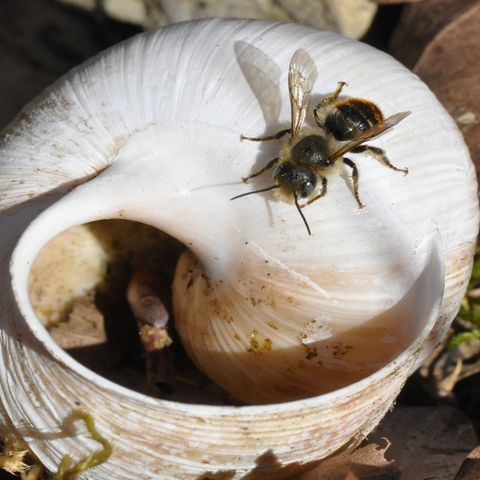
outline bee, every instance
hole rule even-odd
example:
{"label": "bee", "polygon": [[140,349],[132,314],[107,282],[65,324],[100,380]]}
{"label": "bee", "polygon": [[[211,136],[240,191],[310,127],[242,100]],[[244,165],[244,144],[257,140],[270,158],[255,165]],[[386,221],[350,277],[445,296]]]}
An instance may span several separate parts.
{"label": "bee", "polygon": [[[340,162],[351,170],[351,177],[353,185],[353,195],[359,208],[364,207],[359,195],[359,174],[356,164],[346,154],[368,153],[385,166],[393,170],[407,174],[409,169],[395,167],[389,160],[384,150],[365,143],[390,129],[411,113],[409,111],[401,112],[385,118],[379,108],[371,101],[359,98],[339,99],[346,82],[339,82],[334,92],[322,98],[313,110],[315,125],[311,127],[304,125],[307,114],[310,108],[310,95],[317,73],[313,60],[305,50],[300,49],[295,52],[290,62],[288,76],[288,87],[291,110],[291,126],[272,135],[261,137],[249,137],[241,135],[241,140],[264,141],[280,139],[288,134],[288,140],[282,140],[279,155],[271,160],[260,170],[242,179],[245,183],[275,166],[273,176],[274,184],[270,187],[234,196],[232,200],[248,195],[273,190],[278,198],[289,203],[294,203],[310,236],[311,231],[302,209],[324,196],[327,192],[327,176],[335,171]],[[300,203],[300,199],[305,199],[305,203]]]}

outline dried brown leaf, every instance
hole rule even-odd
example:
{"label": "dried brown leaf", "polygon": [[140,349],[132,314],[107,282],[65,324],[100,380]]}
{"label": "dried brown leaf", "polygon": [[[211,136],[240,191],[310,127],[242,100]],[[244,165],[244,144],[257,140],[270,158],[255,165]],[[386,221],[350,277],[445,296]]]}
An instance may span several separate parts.
{"label": "dried brown leaf", "polygon": [[430,43],[423,53],[415,67],[415,71],[430,87],[449,112],[456,120],[470,149],[471,155],[477,169],[477,175],[480,171],[480,29],[480,2],[475,5],[446,26]]}
{"label": "dried brown leaf", "polygon": [[399,478],[399,472],[393,461],[385,459],[385,454],[391,444],[388,440],[384,439],[379,441],[386,445],[382,447],[375,443],[368,444],[350,453],[329,459],[324,462],[314,469],[300,477],[298,480],[320,480],[324,479],[333,480],[395,480]]}
{"label": "dried brown leaf", "polygon": [[392,444],[388,450],[388,458],[394,459],[396,467],[401,471],[401,480],[418,480],[423,479],[452,480],[469,451],[478,445],[478,438],[472,425],[466,416],[455,408],[438,406],[430,407],[400,407],[388,414],[379,426],[368,438],[368,442],[377,443],[385,436],[389,438]]}
{"label": "dried brown leaf", "polygon": [[405,6],[403,10],[398,24],[393,34],[390,44],[390,53],[396,58],[410,68],[413,68],[425,48],[432,39],[447,25],[474,5],[478,3],[478,0],[424,0],[424,1]]}

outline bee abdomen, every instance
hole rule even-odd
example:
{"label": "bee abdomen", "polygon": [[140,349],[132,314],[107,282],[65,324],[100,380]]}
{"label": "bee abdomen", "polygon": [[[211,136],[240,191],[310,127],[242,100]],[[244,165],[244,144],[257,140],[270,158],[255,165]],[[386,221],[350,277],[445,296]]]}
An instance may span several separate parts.
{"label": "bee abdomen", "polygon": [[325,120],[325,126],[328,131],[332,133],[336,140],[343,141],[352,139],[360,133],[367,130],[376,124],[383,120],[383,115],[379,108],[374,104],[368,101],[359,99],[349,99],[337,104],[336,108],[333,112],[328,114]]}

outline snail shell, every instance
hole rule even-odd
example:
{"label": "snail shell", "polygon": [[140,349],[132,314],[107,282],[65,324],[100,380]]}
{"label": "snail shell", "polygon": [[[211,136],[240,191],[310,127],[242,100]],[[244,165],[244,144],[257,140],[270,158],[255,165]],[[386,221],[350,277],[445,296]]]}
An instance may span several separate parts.
{"label": "snail shell", "polygon": [[[478,227],[477,184],[468,152],[454,123],[424,84],[387,55],[338,35],[292,24],[219,19],[180,24],[136,37],[105,52],[66,75],[22,111],[5,132],[0,148],[1,268],[1,349],[4,366],[0,372],[1,416],[48,468],[53,469],[64,453],[80,455],[97,446],[83,436],[72,438],[59,430],[63,419],[79,404],[93,414],[104,436],[116,447],[110,461],[96,468],[95,479],[169,478],[202,478],[206,473],[236,478],[284,478],[357,441],[377,424],[395,398],[408,375],[443,336],[457,310],[468,280]],[[180,259],[174,284],[175,319],[183,343],[197,365],[226,390],[248,403],[265,404],[237,408],[190,405],[154,399],[125,389],[89,371],[58,348],[35,314],[28,298],[28,275],[35,256],[52,237],[73,226],[108,217],[135,220],[157,227],[183,242],[189,249]],[[412,116],[372,143],[385,149],[393,163],[410,168],[407,178],[382,167],[367,157],[358,157],[361,193],[366,209],[358,210],[351,194],[349,178],[333,177],[326,197],[305,210],[313,235],[309,238],[295,208],[266,194],[228,201],[248,188],[238,180],[273,157],[278,146],[239,142],[239,134],[257,135],[289,124],[289,109],[286,84],[289,59],[298,47],[308,51],[321,73],[312,93],[314,99],[331,91],[339,80],[348,82],[348,95],[372,99],[388,114],[411,109]],[[252,181],[253,189],[269,185],[267,175]]]}

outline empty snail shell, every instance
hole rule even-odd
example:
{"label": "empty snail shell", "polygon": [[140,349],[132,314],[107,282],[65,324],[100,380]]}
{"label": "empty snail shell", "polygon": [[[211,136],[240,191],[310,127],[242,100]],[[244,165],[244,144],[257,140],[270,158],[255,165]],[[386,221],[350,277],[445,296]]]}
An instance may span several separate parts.
{"label": "empty snail shell", "polygon": [[[0,420],[26,442],[41,462],[53,470],[64,453],[82,455],[93,443],[81,436],[74,438],[61,431],[61,422],[79,403],[94,416],[101,431],[115,445],[111,459],[95,469],[95,479],[171,478],[273,478],[284,478],[357,441],[378,423],[415,367],[441,339],[458,308],[468,280],[478,227],[477,185],[469,154],[454,123],[424,84],[389,56],[352,40],[303,26],[259,21],[217,19],[180,24],[138,36],[103,53],[66,75],[25,108],[5,132],[0,146],[1,322]],[[55,344],[33,310],[28,295],[28,275],[35,256],[48,241],[69,227],[105,218],[121,218],[147,223],[181,240],[189,249],[180,259],[174,284],[175,323],[190,357],[208,376],[239,399],[256,405],[240,407],[189,405],[151,398],[116,385],[80,365]],[[362,197],[366,207],[359,211],[350,191],[350,179],[338,176],[329,183],[329,194],[306,209],[313,235],[308,237],[295,209],[265,193],[232,202],[228,199],[245,191],[241,177],[265,165],[279,146],[240,142],[240,134],[257,135],[288,127],[289,109],[286,82],[290,57],[299,47],[309,52],[319,71],[312,100],[331,92],[338,81],[348,82],[347,95],[368,98],[380,106],[386,115],[410,109],[409,118],[372,143],[387,150],[391,160],[411,170],[406,178],[380,166],[367,156],[358,156]],[[271,182],[267,174],[252,181],[253,188],[263,188]]]}

